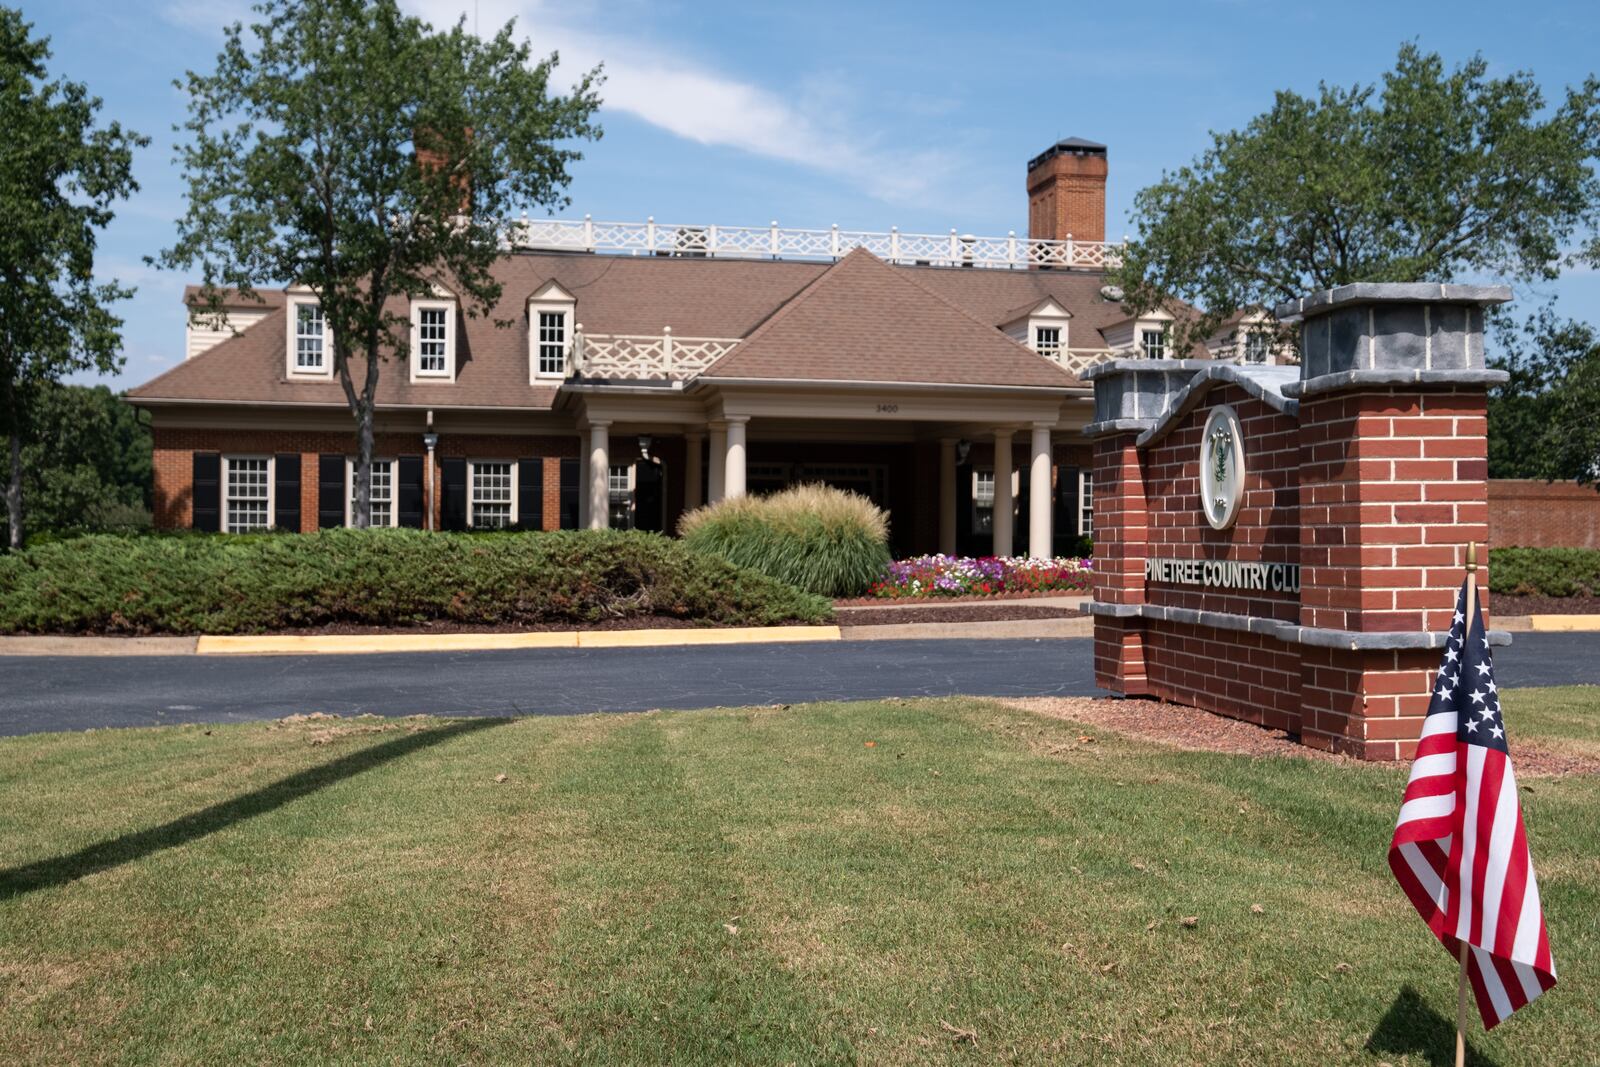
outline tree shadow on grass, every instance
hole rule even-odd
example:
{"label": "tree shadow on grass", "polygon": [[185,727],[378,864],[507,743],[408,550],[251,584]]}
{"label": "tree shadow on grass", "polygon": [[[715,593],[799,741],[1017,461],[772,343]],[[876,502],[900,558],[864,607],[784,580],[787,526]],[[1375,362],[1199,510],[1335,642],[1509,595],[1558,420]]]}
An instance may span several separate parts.
{"label": "tree shadow on grass", "polygon": [[126,834],[92,845],[72,853],[0,871],[0,901],[60,885],[188,843],[248,819],[262,815],[333,784],[408,755],[458,737],[513,721],[505,718],[479,718],[427,729],[370,747],[296,773],[258,789],[151,828]]}
{"label": "tree shadow on grass", "polygon": [[[1403,988],[1370,1036],[1365,1049],[1372,1053],[1397,1055],[1416,1054],[1432,1067],[1453,1067],[1455,1052],[1455,1022],[1428,1005],[1414,988],[1408,985]],[[1473,1049],[1469,1029],[1467,1061],[1475,1067],[1499,1067],[1499,1062],[1481,1051]],[[1478,1018],[1474,1002],[1470,1009],[1469,1020]]]}

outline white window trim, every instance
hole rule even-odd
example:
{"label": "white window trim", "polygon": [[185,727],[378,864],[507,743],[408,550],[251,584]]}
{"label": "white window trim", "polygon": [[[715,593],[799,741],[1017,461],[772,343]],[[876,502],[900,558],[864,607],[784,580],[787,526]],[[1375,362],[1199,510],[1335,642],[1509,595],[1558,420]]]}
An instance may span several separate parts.
{"label": "white window trim", "polygon": [[287,300],[286,343],[286,375],[291,379],[307,379],[326,380],[333,378],[333,336],[325,315],[323,321],[323,369],[313,371],[298,368],[296,360],[296,350],[298,315],[298,307],[306,305],[319,306],[319,301],[313,296],[302,294],[291,294]]}
{"label": "white window trim", "polygon": [[[219,529],[225,533],[250,533],[273,530],[276,525],[276,504],[275,493],[276,471],[275,457],[269,454],[242,453],[223,455],[219,491]],[[262,529],[232,530],[229,517],[230,487],[229,471],[232,464],[241,461],[261,461],[266,461],[266,503],[267,525]]]}
{"label": "white window trim", "polygon": [[[1092,472],[1084,469],[1079,469],[1078,477],[1077,513],[1075,517],[1076,532],[1080,536],[1093,536],[1092,519],[1094,509],[1093,482]],[[1086,532],[1084,519],[1086,513],[1091,517],[1090,528]],[[1085,498],[1089,501],[1089,506],[1085,508]]]}
{"label": "white window trim", "polygon": [[[575,304],[567,301],[531,301],[528,306],[529,353],[530,384],[564,380],[570,372],[572,365],[575,325]],[[563,366],[561,372],[546,372],[540,370],[540,334],[539,322],[541,313],[560,314],[563,319]]]}
{"label": "white window trim", "polygon": [[1030,347],[1037,353],[1049,357],[1052,353],[1041,348],[1040,336],[1041,330],[1052,329],[1059,330],[1059,343],[1053,351],[1055,355],[1065,355],[1069,346],[1067,319],[1058,319],[1030,320],[1029,329]]}
{"label": "white window trim", "polygon": [[[1135,347],[1137,354],[1140,358],[1153,358],[1166,359],[1173,358],[1171,354],[1171,333],[1166,323],[1158,322],[1141,322],[1136,325],[1135,336]],[[1147,350],[1144,341],[1145,333],[1159,333],[1162,337],[1162,355],[1158,357],[1150,357],[1146,355]]]}
{"label": "white window trim", "polygon": [[[387,465],[389,469],[391,493],[390,506],[390,521],[387,525],[392,528],[398,526],[398,496],[399,488],[397,458],[374,458],[372,462],[373,469]],[[353,503],[355,458],[346,456],[345,465],[345,527],[354,527]]]}
{"label": "white window trim", "polygon": [[[970,496],[971,512],[969,526],[974,533],[992,532],[993,515],[998,498],[998,486],[994,476],[993,466],[975,466],[972,471],[972,477]],[[986,504],[991,513],[991,523],[988,531],[980,530],[978,517],[984,505],[980,503],[978,492],[979,475],[989,474],[991,481],[995,481],[995,493]]]}
{"label": "white window trim", "polygon": [[[412,383],[419,380],[455,382],[457,362],[456,355],[457,346],[456,307],[454,300],[443,299],[419,298],[412,301],[410,341],[410,375]],[[420,311],[425,310],[443,310],[445,314],[445,369],[441,371],[424,371],[421,366],[421,332]]]}
{"label": "white window trim", "polygon": [[509,466],[510,474],[510,515],[506,526],[515,526],[520,520],[520,508],[519,491],[520,473],[518,460],[486,457],[467,460],[466,485],[466,520],[468,529],[476,528],[475,515],[475,496],[474,491],[476,467],[480,464],[505,464]]}

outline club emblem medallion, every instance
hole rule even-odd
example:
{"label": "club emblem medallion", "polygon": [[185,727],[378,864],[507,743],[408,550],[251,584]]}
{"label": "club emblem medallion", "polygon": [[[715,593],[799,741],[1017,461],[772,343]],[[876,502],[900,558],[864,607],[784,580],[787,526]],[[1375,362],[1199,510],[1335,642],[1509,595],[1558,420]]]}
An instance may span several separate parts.
{"label": "club emblem medallion", "polygon": [[1221,406],[1213,409],[1205,423],[1201,444],[1200,469],[1200,492],[1202,508],[1209,524],[1215,529],[1224,530],[1231,528],[1237,518],[1242,496],[1245,469],[1241,430],[1238,417],[1231,407]]}

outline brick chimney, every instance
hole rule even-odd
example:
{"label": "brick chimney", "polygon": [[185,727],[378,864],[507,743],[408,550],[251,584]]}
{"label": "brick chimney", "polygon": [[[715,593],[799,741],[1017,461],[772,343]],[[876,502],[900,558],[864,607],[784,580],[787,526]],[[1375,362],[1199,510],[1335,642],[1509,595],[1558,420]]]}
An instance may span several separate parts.
{"label": "brick chimney", "polygon": [[1106,146],[1076,137],[1061,140],[1028,162],[1027,189],[1029,197],[1029,238],[1065,241],[1069,235],[1075,240],[1101,242],[1105,240],[1105,192],[1108,167]]}

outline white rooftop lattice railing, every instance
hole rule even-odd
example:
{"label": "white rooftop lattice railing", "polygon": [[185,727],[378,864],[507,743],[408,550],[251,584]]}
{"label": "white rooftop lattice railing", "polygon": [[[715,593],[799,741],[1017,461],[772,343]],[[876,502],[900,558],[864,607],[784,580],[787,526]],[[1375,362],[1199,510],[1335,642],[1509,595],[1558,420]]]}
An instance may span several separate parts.
{"label": "white rooftop lattice railing", "polygon": [[[580,325],[575,329],[568,376],[615,381],[685,381],[699,375],[742,342],[737,338],[678,337],[667,327],[660,334],[638,335],[588,333]],[[1104,360],[1133,355],[1128,351],[1120,352],[1106,348],[1070,348],[1039,353],[1075,375]]]}
{"label": "white rooftop lattice railing", "polygon": [[975,236],[951,230],[948,235],[846,230],[835,226],[825,229],[782,228],[775,222],[766,227],[666,224],[650,218],[643,222],[599,222],[586,215],[583,219],[523,219],[516,224],[512,247],[523,250],[555,250],[691,258],[788,259],[815,260],[837,259],[857,248],[864,248],[880,258],[896,264],[1014,269],[1053,268],[1106,269],[1120,264],[1122,245],[1108,242],[1036,239],[1016,236],[1014,232],[1002,237]]}

